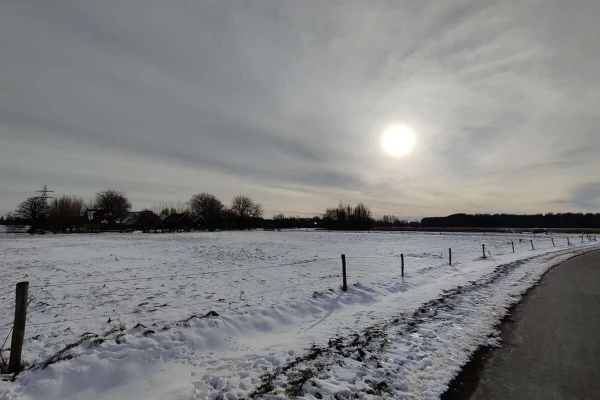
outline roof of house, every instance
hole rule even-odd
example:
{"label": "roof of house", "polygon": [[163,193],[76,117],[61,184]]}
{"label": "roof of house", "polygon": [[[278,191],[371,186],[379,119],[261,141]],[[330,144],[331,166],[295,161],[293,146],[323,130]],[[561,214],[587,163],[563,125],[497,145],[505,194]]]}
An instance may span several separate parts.
{"label": "roof of house", "polygon": [[164,219],[165,224],[166,223],[177,223],[182,221],[186,219],[186,218],[193,222],[194,222],[187,213],[179,213],[177,214],[171,214]]}
{"label": "roof of house", "polygon": [[150,221],[155,220],[160,221],[160,217],[153,212],[148,210],[138,212],[130,212],[125,215],[122,221],[123,224],[128,225],[133,225],[137,224],[142,223],[144,224],[148,222],[150,217]]}
{"label": "roof of house", "polygon": [[122,223],[126,225],[132,225],[136,223],[140,215],[140,212],[127,212],[121,221],[121,223]]}

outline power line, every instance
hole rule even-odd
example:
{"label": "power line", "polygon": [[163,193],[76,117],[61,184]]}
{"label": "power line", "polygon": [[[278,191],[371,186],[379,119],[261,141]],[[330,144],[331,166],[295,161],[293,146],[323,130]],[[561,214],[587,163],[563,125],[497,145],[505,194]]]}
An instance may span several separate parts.
{"label": "power line", "polygon": [[4,190],[0,190],[0,194],[29,194],[32,192],[30,191],[14,191]]}
{"label": "power line", "polygon": [[[358,259],[373,259],[392,258],[398,258],[400,257],[399,253],[398,255],[387,255],[389,256],[383,255],[361,256],[352,256],[347,254],[346,256],[347,260]],[[406,259],[407,255],[405,255],[405,257]]]}

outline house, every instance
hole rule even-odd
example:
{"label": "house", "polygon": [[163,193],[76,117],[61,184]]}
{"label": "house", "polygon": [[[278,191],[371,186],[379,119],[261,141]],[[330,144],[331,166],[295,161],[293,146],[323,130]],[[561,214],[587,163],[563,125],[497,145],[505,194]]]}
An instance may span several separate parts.
{"label": "house", "polygon": [[121,230],[121,225],[116,221],[111,227],[110,220],[106,214],[103,210],[97,209],[86,209],[82,217],[82,223],[84,230],[93,232],[96,231],[106,231],[112,228],[112,229]]}
{"label": "house", "polygon": [[198,216],[196,217],[192,217],[193,220],[197,227],[196,229],[205,230],[207,229],[207,225],[205,222],[204,218],[202,216]]}
{"label": "house", "polygon": [[192,218],[186,213],[178,213],[176,214],[171,214],[163,220],[164,228],[172,232],[177,232],[184,231],[189,232],[189,231],[198,229],[198,227]]}
{"label": "house", "polygon": [[140,230],[144,232],[149,232],[152,230],[156,233],[159,229],[163,229],[163,220],[157,215],[154,212],[147,210],[139,212],[131,212],[127,213],[121,222],[124,227],[129,230]]}

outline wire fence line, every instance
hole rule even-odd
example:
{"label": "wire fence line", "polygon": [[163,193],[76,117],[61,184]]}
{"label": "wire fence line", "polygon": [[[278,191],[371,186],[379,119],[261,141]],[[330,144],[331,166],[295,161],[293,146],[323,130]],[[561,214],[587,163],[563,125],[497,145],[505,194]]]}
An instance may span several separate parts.
{"label": "wire fence line", "polygon": [[[158,275],[149,277],[141,277],[118,279],[88,281],[70,282],[57,284],[39,285],[29,286],[33,288],[62,287],[78,285],[89,285],[126,282],[139,281],[145,281],[159,279],[174,279],[225,273],[234,273],[277,268],[310,264],[315,262],[339,260],[339,258],[319,258],[289,263],[258,267],[221,270],[202,271],[197,273],[187,274]],[[73,320],[53,321],[48,321],[37,323],[29,323],[30,326],[53,324],[110,317],[110,316],[133,315],[143,313],[154,312],[161,309],[179,309],[187,307],[226,301],[231,300],[237,300],[238,296],[229,298],[205,301],[198,303],[192,303],[175,306],[159,306],[155,307],[150,311],[145,311],[137,310],[132,312],[109,314],[97,316],[86,317]],[[328,277],[322,277],[310,282],[303,282],[303,286],[298,284],[270,290],[246,294],[248,295],[257,295],[300,287],[329,278],[339,277],[339,273]],[[348,263],[352,260],[385,259],[398,259],[402,256],[399,254],[389,255],[353,256],[347,257]],[[427,255],[444,260],[445,256],[442,252],[439,256],[433,253]],[[404,258],[419,258],[419,255],[408,255]],[[65,306],[53,306],[52,309],[63,308]],[[317,270],[320,272],[326,272],[324,268],[322,267]],[[316,272],[314,269],[309,272]]]}
{"label": "wire fence line", "polygon": [[40,285],[33,285],[29,287],[33,288],[60,287],[66,286],[83,285],[124,282],[160,279],[182,278],[215,274],[228,273],[243,272],[276,268],[291,266],[303,265],[317,262],[318,261],[326,261],[337,260],[337,258],[330,258],[328,259],[317,259],[298,262],[268,266],[245,268],[222,270],[212,270],[189,274],[182,274],[160,275],[145,277],[140,277],[117,279],[94,281],[83,281],[52,284]]}
{"label": "wire fence line", "polygon": [[[318,258],[281,264],[266,266],[221,270],[210,270],[188,274],[179,274],[159,275],[144,277],[139,277],[112,279],[89,281],[84,281],[60,283],[50,283],[42,285],[30,285],[31,288],[63,287],[65,286],[86,285],[124,282],[141,281],[159,279],[177,279],[197,276],[201,276],[214,274],[231,273],[278,268],[310,264],[327,261],[339,260],[339,257]],[[388,255],[354,256],[347,254],[347,259],[369,259],[392,258],[399,258],[401,254]],[[407,258],[419,256],[410,253],[403,255]],[[492,249],[497,250],[501,247],[494,243]],[[498,252],[496,255],[510,254],[512,252],[502,253]],[[519,237],[519,244],[524,244],[523,239]],[[13,292],[9,291],[0,295],[0,297]],[[432,253],[429,255],[437,257],[437,253]],[[511,242],[507,242],[507,246],[511,246]],[[440,257],[444,258],[442,250]]]}
{"label": "wire fence line", "polygon": [[[27,326],[39,326],[59,324],[81,321],[132,315],[150,314],[163,309],[185,309],[191,307],[237,300],[242,300],[269,293],[307,286],[328,279],[339,278],[340,272],[333,275],[327,276],[297,284],[256,292],[244,293],[238,296],[207,300],[171,306],[166,305],[160,306],[155,306],[148,310],[136,310],[131,312],[113,313],[71,319],[35,322],[29,320]],[[305,265],[329,261],[340,260],[339,256],[329,258],[316,258],[312,259],[280,264],[247,268],[243,268],[220,270],[211,270],[187,274],[158,275],[146,277],[140,277],[58,283],[49,283],[45,285],[34,285],[30,288],[41,289],[52,287],[65,287],[79,285],[90,285],[125,282],[159,280],[169,280],[216,274],[235,273]],[[511,254],[512,245],[517,243],[522,245],[529,244],[530,238],[520,238],[511,240],[507,239],[506,244],[498,244],[492,243],[490,247],[494,250],[494,255],[498,256]],[[392,254],[390,255],[353,256],[346,257],[349,262],[354,259],[360,260],[377,259],[399,259],[402,254]],[[445,249],[438,255],[433,253],[411,254],[403,254],[405,258],[420,258],[427,256],[442,260],[447,256],[443,254],[449,250]],[[0,328],[0,332],[9,331],[12,327],[12,323]],[[318,272],[334,272],[328,267],[319,267]],[[550,242],[553,238],[538,238],[534,241]],[[55,309],[64,309],[65,305],[49,307]],[[14,292],[13,290],[0,294],[1,297]],[[588,241],[594,241],[595,237],[588,236]],[[461,252],[455,252],[452,256],[457,257]],[[567,247],[565,243],[554,247]],[[576,241],[571,241],[570,245],[577,245]],[[315,268],[307,271],[312,273],[316,272]],[[506,246],[507,252],[501,252]]]}
{"label": "wire fence line", "polygon": [[[30,288],[43,289],[53,287],[64,287],[80,285],[93,285],[113,283],[143,281],[180,279],[198,276],[203,276],[215,274],[235,273],[262,270],[312,264],[321,262],[339,260],[339,257],[319,258],[288,263],[265,266],[220,270],[209,270],[195,273],[183,274],[156,275],[152,276],[110,279],[57,283],[50,283],[42,285],[31,285]],[[513,251],[502,252],[501,250],[506,246],[509,250],[516,240],[508,241],[503,245],[494,244],[486,248],[486,253],[492,256],[511,254]],[[442,259],[446,258],[446,248],[438,254],[434,253],[410,254],[411,253],[403,254],[405,259],[415,258],[432,257],[438,259]],[[347,256],[348,261],[356,259],[397,259],[401,257],[401,254],[392,254],[394,255]],[[454,252],[454,256],[457,260],[461,252]],[[13,292],[13,290],[0,294],[0,296],[4,296]],[[523,244],[527,243],[521,237],[518,244]],[[324,272],[326,267],[318,268]],[[316,272],[312,268],[309,272]],[[489,250],[494,250],[494,254]]]}
{"label": "wire fence line", "polygon": [[[319,268],[321,269],[311,270],[311,275],[314,275],[315,273],[324,274],[330,274],[334,273],[334,276],[340,276],[342,272],[335,272],[330,268],[324,269],[326,268]],[[155,286],[141,286],[141,287],[136,284],[135,289],[138,290],[147,289],[151,289]],[[47,309],[59,309],[64,308],[64,304],[60,306],[48,306]],[[245,281],[235,281],[234,284],[243,284]],[[320,279],[328,278],[333,276],[322,276]],[[170,280],[165,281],[171,283],[176,283],[176,281]],[[262,284],[266,283],[266,280],[261,280],[260,283]],[[307,277],[299,273],[300,277],[305,278]],[[120,289],[120,287],[110,287],[113,289]],[[170,287],[161,287],[164,290]],[[231,285],[232,288],[235,285]],[[162,294],[161,292],[157,294]]]}
{"label": "wire fence line", "polygon": [[138,310],[130,312],[120,313],[112,313],[94,316],[56,321],[47,321],[32,323],[28,323],[28,326],[36,326],[65,323],[70,322],[89,320],[105,318],[110,318],[120,316],[132,315],[147,314],[164,309],[182,309],[202,305],[217,303],[222,303],[233,300],[238,300],[243,301],[247,295],[252,297],[264,294],[287,290],[301,286],[305,286],[328,279],[335,278],[333,277],[325,278],[321,278],[306,282],[301,285],[296,284],[263,291],[246,293],[233,297],[214,299],[198,302],[189,303],[173,306],[157,306],[152,308],[152,310]]}

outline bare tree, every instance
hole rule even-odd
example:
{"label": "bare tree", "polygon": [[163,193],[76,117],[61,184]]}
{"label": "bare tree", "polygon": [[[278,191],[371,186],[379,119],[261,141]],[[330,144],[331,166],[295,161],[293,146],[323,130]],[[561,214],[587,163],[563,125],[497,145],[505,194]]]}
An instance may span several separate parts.
{"label": "bare tree", "polygon": [[258,203],[254,203],[252,209],[251,207],[251,211],[250,216],[253,218],[262,218],[264,213],[263,210],[262,205]]}
{"label": "bare tree", "polygon": [[74,197],[63,196],[54,200],[53,200],[48,209],[48,221],[50,229],[54,231],[60,231],[65,232],[74,228],[79,228],[81,221],[81,216],[84,210],[84,200],[80,198]]}
{"label": "bare tree", "polygon": [[222,222],[224,206],[222,202],[213,195],[208,193],[202,193],[200,194],[193,195],[189,202],[190,209],[193,215],[202,217],[208,229],[213,230],[217,229]]}
{"label": "bare tree", "polygon": [[44,200],[40,197],[31,197],[19,204],[14,214],[14,216],[22,220],[31,226],[30,232],[34,232],[35,230],[43,227],[46,215],[45,214],[46,205]]}
{"label": "bare tree", "polygon": [[365,230],[369,229],[373,223],[371,209],[362,203],[358,203],[354,208],[350,205],[344,205],[341,201],[337,208],[327,208],[323,216],[323,223],[327,229],[338,230],[349,230],[347,229]]}
{"label": "bare tree", "polygon": [[168,203],[159,203],[158,206],[154,206],[150,210],[154,212],[158,215],[163,215],[168,216],[172,214],[179,214],[189,212],[189,208],[187,204],[183,203],[170,204]]}
{"label": "bare tree", "polygon": [[170,215],[170,208],[168,204],[164,203],[158,203],[158,205],[154,205],[151,209],[151,211],[155,212],[159,216],[164,214],[166,216]]}
{"label": "bare tree", "polygon": [[97,206],[95,200],[96,199],[89,199],[84,205],[84,209],[88,209],[92,210],[97,208]]}
{"label": "bare tree", "polygon": [[368,229],[372,226],[373,220],[371,211],[369,207],[360,202],[353,208],[352,216],[349,221],[352,229]]}
{"label": "bare tree", "polygon": [[119,220],[123,218],[127,212],[131,209],[131,204],[124,192],[113,190],[104,190],[96,194],[96,202],[95,200],[96,207],[105,212],[105,216],[109,222],[111,226],[113,225],[115,220]]}
{"label": "bare tree", "polygon": [[45,206],[43,199],[40,197],[31,197],[19,204],[14,214],[18,218],[24,219],[32,221],[38,220],[44,216],[44,212]]}
{"label": "bare tree", "polygon": [[252,226],[250,219],[256,219],[263,217],[263,208],[259,203],[255,203],[250,197],[243,195],[237,195],[233,200],[230,210],[236,218],[238,222],[238,228],[247,229]]}
{"label": "bare tree", "polygon": [[231,209],[230,209],[234,214],[234,215],[243,219],[251,217],[253,213],[255,205],[254,204],[250,197],[243,195],[239,195],[233,198]]}

